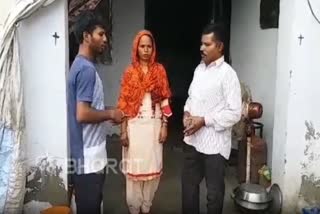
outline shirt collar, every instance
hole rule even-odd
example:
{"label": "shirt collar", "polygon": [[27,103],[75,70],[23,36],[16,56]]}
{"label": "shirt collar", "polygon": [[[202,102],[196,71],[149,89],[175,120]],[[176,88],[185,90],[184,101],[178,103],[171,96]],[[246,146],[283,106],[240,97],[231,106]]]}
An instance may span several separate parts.
{"label": "shirt collar", "polygon": [[[211,63],[207,66],[208,68],[211,67],[219,67],[222,63],[223,65],[224,60],[225,62],[224,56],[221,56],[221,57]],[[202,63],[204,64],[203,60]]]}

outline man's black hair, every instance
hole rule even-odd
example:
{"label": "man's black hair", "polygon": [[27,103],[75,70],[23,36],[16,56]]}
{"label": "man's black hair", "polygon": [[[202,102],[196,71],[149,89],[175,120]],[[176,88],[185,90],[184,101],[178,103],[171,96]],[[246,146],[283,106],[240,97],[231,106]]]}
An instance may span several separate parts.
{"label": "man's black hair", "polygon": [[226,39],[224,25],[220,23],[211,23],[207,25],[206,25],[203,30],[202,34],[209,34],[213,33],[216,40],[217,40],[225,44],[225,41]]}
{"label": "man's black hair", "polygon": [[74,34],[77,41],[80,45],[83,41],[83,33],[86,32],[90,34],[92,34],[96,27],[101,27],[106,30],[106,27],[104,21],[99,16],[95,15],[93,11],[86,11],[79,15],[73,27]]}

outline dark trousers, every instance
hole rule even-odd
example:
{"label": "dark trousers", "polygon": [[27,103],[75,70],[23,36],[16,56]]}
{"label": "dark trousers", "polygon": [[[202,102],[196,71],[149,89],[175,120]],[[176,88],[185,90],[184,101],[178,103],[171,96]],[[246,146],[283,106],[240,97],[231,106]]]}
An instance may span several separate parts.
{"label": "dark trousers", "polygon": [[226,161],[224,157],[219,154],[211,155],[207,155],[197,152],[194,147],[184,144],[184,164],[182,174],[182,214],[200,214],[199,185],[204,178],[205,178],[207,190],[207,214],[222,214],[225,190],[225,185],[224,181]]}
{"label": "dark trousers", "polygon": [[77,211],[77,214],[100,214],[101,212],[101,204],[103,197],[103,188],[105,177],[105,171],[101,171],[103,172],[89,174],[73,175],[72,177],[75,194],[75,199]]}

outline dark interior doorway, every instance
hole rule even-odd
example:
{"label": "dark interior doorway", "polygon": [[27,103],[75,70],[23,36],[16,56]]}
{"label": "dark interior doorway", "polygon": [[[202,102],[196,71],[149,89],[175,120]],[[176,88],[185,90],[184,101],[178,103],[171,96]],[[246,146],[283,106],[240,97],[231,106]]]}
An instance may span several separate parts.
{"label": "dark interior doorway", "polygon": [[[172,100],[172,106],[174,114],[170,121],[169,128],[169,142],[176,146],[181,144],[183,136],[182,132],[183,128],[182,125],[183,107],[188,94],[188,89],[192,79],[194,70],[201,60],[199,51],[201,35],[203,27],[211,21],[222,22],[225,24],[229,41],[231,9],[231,0],[211,0],[191,1],[177,0],[173,1],[165,0],[145,0],[145,28],[151,31],[154,35],[156,41],[158,58],[159,62],[163,64],[166,68],[173,94]],[[226,47],[226,57],[228,61],[229,55],[229,42],[227,42]]]}

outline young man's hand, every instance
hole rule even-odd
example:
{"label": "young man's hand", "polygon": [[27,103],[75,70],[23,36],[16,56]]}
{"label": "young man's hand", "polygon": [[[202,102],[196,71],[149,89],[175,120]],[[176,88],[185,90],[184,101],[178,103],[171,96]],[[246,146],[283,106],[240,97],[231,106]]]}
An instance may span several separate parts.
{"label": "young man's hand", "polygon": [[188,112],[184,112],[183,119],[183,125],[185,129],[191,124],[191,119],[190,121],[191,114]]}
{"label": "young man's hand", "polygon": [[117,109],[113,109],[115,110],[111,110],[111,118],[113,122],[113,123],[118,124],[122,122],[124,118],[124,116],[125,116],[123,112]]}

